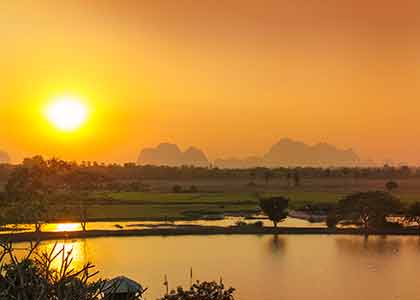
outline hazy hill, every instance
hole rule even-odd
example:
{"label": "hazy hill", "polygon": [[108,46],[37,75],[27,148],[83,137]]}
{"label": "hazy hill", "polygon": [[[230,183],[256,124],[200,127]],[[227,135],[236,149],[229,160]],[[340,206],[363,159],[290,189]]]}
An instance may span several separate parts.
{"label": "hazy hill", "polygon": [[[256,156],[248,157],[244,159],[233,158],[225,159],[218,159],[214,161],[214,165],[221,168],[236,168],[271,167],[318,166],[329,167],[356,166],[362,163],[358,155],[352,149],[343,150],[326,143],[319,143],[315,145],[310,145],[287,138],[283,138],[269,149],[266,154],[261,157]],[[209,166],[210,162],[202,150],[192,147],[183,152],[176,144],[163,143],[154,148],[146,148],[142,150],[138,158],[138,163],[143,165],[147,164],[154,165],[181,166],[182,165]]]}
{"label": "hazy hill", "polygon": [[10,158],[9,154],[1,150],[0,151],[0,163],[8,163],[10,162]]}
{"label": "hazy hill", "polygon": [[262,157],[253,157],[240,160],[235,158],[223,160],[220,159],[216,160],[214,164],[219,167],[226,168],[247,168],[259,166],[274,167],[287,166],[354,166],[360,164],[361,161],[358,155],[351,149],[346,150],[342,150],[332,145],[324,143],[320,143],[312,146],[299,141],[295,141],[288,138],[284,138],[272,146],[266,154]]}
{"label": "hazy hill", "polygon": [[157,147],[153,148],[146,148],[142,150],[138,158],[138,163],[144,165],[150,164],[151,165],[156,165],[179,166],[184,165],[205,166],[209,166],[209,162],[206,156],[203,151],[199,149],[194,147],[189,147],[185,152],[181,151],[179,147],[175,144],[165,143],[160,143]]}

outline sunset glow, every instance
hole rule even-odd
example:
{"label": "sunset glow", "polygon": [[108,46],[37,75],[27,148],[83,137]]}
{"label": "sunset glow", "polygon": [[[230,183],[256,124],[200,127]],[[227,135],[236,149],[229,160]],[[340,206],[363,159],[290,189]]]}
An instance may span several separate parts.
{"label": "sunset glow", "polygon": [[88,115],[88,110],[86,106],[82,101],[75,97],[71,96],[64,96],[56,99],[48,106],[46,110],[46,114],[47,118],[52,125],[58,129],[62,131],[69,132],[74,131],[78,129],[86,122]]}
{"label": "sunset glow", "polygon": [[[165,142],[177,143],[182,149],[192,145],[204,150],[211,159],[264,155],[273,144],[286,137],[310,144],[325,142],[343,149],[352,148],[363,158],[381,165],[387,163],[420,165],[420,127],[416,126],[420,109],[419,96],[420,52],[418,16],[420,2],[415,0],[389,1],[306,1],[266,0],[264,5],[257,1],[145,1],[62,1],[44,0],[42,5],[32,1],[3,1],[0,5],[0,32],[4,38],[0,60],[1,66],[0,111],[4,125],[0,129],[2,140],[0,150],[7,151],[15,163],[35,153],[42,153],[45,157],[57,155],[72,160],[97,160],[109,162],[135,161],[141,149]],[[56,96],[68,93],[77,97],[83,96],[75,117],[69,117],[64,105],[58,105],[58,112],[47,118],[36,113]],[[89,109],[89,123],[85,123],[85,108]]]}

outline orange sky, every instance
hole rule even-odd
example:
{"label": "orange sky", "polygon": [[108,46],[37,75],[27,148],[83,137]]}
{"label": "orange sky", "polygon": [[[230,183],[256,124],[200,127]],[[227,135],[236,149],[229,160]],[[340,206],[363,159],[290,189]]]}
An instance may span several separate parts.
{"label": "orange sky", "polygon": [[[308,143],[327,142],[343,148],[353,147],[362,157],[381,161],[388,159],[420,165],[420,100],[420,2],[416,0],[383,1],[375,0],[294,0],[240,1],[186,0],[122,1],[100,0],[54,1],[0,1],[0,35],[2,40],[0,55],[0,149],[7,150],[16,161],[33,154],[54,155],[65,159],[111,161],[134,161],[140,149],[164,141],[177,143],[183,148],[191,144],[203,148],[210,158],[262,154],[276,141],[285,136]],[[93,111],[89,123],[81,132],[65,136],[54,131],[44,121],[40,112],[44,104],[53,96],[62,93],[73,93],[87,99]]]}

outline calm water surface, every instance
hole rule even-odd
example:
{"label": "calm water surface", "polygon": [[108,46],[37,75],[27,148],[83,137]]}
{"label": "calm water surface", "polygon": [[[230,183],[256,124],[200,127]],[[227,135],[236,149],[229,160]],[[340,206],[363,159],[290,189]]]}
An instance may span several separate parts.
{"label": "calm water surface", "polygon": [[[222,275],[224,283],[237,289],[237,299],[243,300],[338,299],[346,300],[363,299],[420,299],[419,271],[420,263],[420,239],[416,237],[371,237],[367,240],[358,236],[297,235],[277,236],[247,236],[189,236],[167,237],[117,237],[70,241],[62,243],[68,249],[73,248],[76,264],[82,264],[88,261],[94,262],[102,277],[109,278],[123,274],[137,280],[149,289],[145,299],[153,300],[164,294],[163,278],[166,273],[171,288],[181,285],[188,286],[190,267],[192,267],[195,280],[219,280]],[[44,242],[43,249],[51,248],[54,242]]]}
{"label": "calm water surface", "polygon": [[[263,222],[264,226],[272,227],[273,223],[269,219],[255,220],[247,220],[242,217],[228,217],[218,220],[198,220],[176,221],[170,223],[166,223],[161,221],[125,221],[103,222],[89,222],[87,225],[87,230],[123,230],[138,229],[163,228],[172,228],[178,225],[189,225],[212,226],[218,226],[225,227],[234,226],[239,221],[252,224],[258,221]],[[59,232],[82,231],[81,223],[48,223],[42,225],[42,231],[47,232]],[[325,228],[326,226],[324,222],[312,222],[302,219],[288,217],[279,225],[283,227],[310,227]],[[35,229],[34,225],[30,224],[22,224],[17,227],[14,225],[8,225],[6,228],[11,230],[3,230],[3,233],[17,232],[34,231]]]}

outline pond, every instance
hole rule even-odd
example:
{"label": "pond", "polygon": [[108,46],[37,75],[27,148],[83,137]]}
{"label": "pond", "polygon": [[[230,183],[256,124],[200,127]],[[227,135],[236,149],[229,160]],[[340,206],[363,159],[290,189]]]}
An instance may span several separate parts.
{"label": "pond", "polygon": [[[367,299],[420,299],[418,280],[418,273],[420,261],[420,239],[414,236],[410,237],[395,236],[366,238],[359,236],[320,235],[298,235],[258,236],[252,235],[230,236],[213,236],[139,237],[118,237],[68,241],[59,241],[59,245],[73,250],[75,264],[80,265],[88,261],[94,262],[102,277],[109,278],[123,274],[134,279],[149,288],[145,299],[153,300],[164,294],[164,276],[167,275],[170,287],[175,289],[178,285],[189,286],[190,278],[190,267],[193,271],[193,278],[203,280],[219,280],[222,276],[224,284],[237,288],[236,300],[265,300],[338,299],[342,300]],[[53,247],[55,242],[43,242],[41,247],[45,249]]]}

